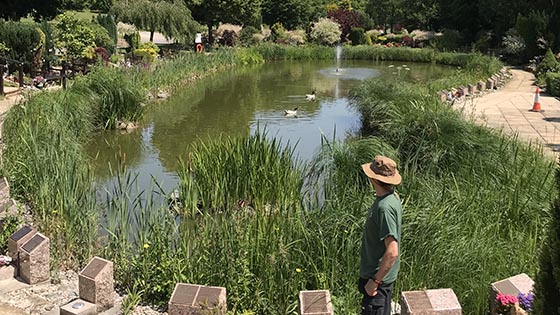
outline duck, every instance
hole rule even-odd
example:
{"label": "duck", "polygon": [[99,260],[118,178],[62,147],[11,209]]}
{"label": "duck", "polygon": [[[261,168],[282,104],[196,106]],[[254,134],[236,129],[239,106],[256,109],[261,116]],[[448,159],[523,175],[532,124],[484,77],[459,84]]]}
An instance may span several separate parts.
{"label": "duck", "polygon": [[297,114],[298,107],[297,109],[297,107],[292,110],[284,110],[286,116],[296,116]]}
{"label": "duck", "polygon": [[316,91],[314,89],[311,94],[306,94],[305,96],[307,101],[314,101],[316,98],[316,93],[315,95]]}

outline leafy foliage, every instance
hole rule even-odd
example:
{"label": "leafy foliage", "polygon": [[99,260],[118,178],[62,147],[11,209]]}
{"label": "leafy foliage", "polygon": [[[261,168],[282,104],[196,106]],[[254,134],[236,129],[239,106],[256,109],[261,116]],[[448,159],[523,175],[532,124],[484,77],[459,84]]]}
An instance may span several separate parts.
{"label": "leafy foliage", "polygon": [[263,22],[270,25],[280,22],[289,29],[305,26],[312,18],[312,0],[263,0],[262,9]]}
{"label": "leafy foliage", "polygon": [[26,1],[2,1],[2,10],[0,10],[0,18],[17,21],[21,18],[27,17],[30,13],[36,21],[40,21],[42,19],[51,19],[58,14],[61,4],[61,0],[51,0],[47,1],[39,0],[30,0]]}
{"label": "leafy foliage", "polygon": [[193,38],[198,26],[197,23],[192,19],[191,12],[182,1],[146,0],[133,0],[129,1],[119,1],[112,7],[111,11],[115,16],[118,21],[132,24],[139,29],[151,31],[150,41],[153,41],[153,33],[157,31],[170,38],[183,39],[190,34]]}
{"label": "leafy foliage", "polygon": [[560,72],[560,64],[556,59],[550,48],[549,48],[546,53],[543,59],[539,64],[537,67],[536,71],[536,75],[539,79],[540,78],[545,76],[547,72]]}
{"label": "leafy foliage", "polygon": [[546,75],[546,82],[547,92],[551,94],[549,95],[556,96],[560,96],[560,73],[556,73],[548,72]]}
{"label": "leafy foliage", "polygon": [[342,32],[341,34],[341,38],[345,38],[350,32],[352,28],[358,27],[362,26],[360,24],[361,17],[359,12],[342,8],[337,9],[339,10],[328,12],[327,17],[339,24]]}
{"label": "leafy foliage", "polygon": [[69,60],[81,57],[83,54],[86,48],[91,48],[95,47],[96,34],[91,27],[89,27],[88,22],[81,20],[70,14],[62,14],[57,17],[57,22],[55,30],[55,43],[62,51],[65,59]]}
{"label": "leafy foliage", "polygon": [[[366,39],[364,29],[362,28],[352,28],[349,35],[349,38],[353,46],[354,45],[361,45],[366,43]],[[371,43],[371,38],[370,41]]]}
{"label": "leafy foliage", "polygon": [[[560,231],[560,195],[557,194],[552,207],[552,216],[546,236],[545,242],[542,247],[539,259],[539,271],[535,280],[534,291],[535,291],[534,306],[535,314],[558,314],[560,307],[560,284],[559,271]],[[560,188],[560,169],[556,168],[556,185]]]}
{"label": "leafy foliage", "polygon": [[327,45],[331,46],[339,42],[342,32],[339,24],[329,19],[323,18],[318,21],[319,22],[314,23],[311,31],[310,36],[311,40],[316,43],[322,45]]}
{"label": "leafy foliage", "polygon": [[29,23],[21,23],[10,21],[4,21],[0,20],[0,42],[4,44],[8,51],[3,54],[9,58],[21,61],[26,63],[31,64],[35,55],[42,46],[41,35],[36,25]]}

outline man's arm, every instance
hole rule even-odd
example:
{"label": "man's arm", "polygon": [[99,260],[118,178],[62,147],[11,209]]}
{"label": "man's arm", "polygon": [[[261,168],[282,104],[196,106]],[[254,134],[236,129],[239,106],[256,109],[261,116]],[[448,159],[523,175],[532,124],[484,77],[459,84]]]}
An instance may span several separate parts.
{"label": "man's arm", "polygon": [[393,236],[388,236],[384,238],[384,241],[386,249],[381,261],[379,268],[373,279],[369,279],[365,286],[366,293],[371,296],[375,296],[377,293],[378,283],[374,281],[374,279],[380,281],[387,275],[391,268],[394,264],[399,254],[399,247],[398,243]]}

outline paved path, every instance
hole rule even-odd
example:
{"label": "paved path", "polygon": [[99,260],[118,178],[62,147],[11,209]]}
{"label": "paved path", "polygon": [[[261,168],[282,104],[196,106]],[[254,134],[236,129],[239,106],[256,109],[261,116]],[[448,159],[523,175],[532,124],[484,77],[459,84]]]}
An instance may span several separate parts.
{"label": "paved path", "polygon": [[475,119],[491,128],[502,129],[509,134],[517,134],[520,139],[533,143],[539,143],[544,145],[545,151],[552,155],[560,150],[560,101],[553,97],[541,94],[540,101],[542,112],[532,112],[536,88],[533,84],[535,79],[533,74],[527,71],[512,69],[513,78],[504,87],[497,91],[489,93],[481,97],[468,100],[462,105],[473,115]]}

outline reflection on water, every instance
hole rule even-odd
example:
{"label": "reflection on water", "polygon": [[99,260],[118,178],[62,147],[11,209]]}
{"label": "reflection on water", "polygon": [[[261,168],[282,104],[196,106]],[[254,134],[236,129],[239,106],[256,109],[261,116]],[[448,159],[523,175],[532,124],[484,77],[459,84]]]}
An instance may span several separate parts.
{"label": "reflection on water", "polygon": [[[265,127],[269,136],[282,138],[285,143],[297,144],[296,151],[301,160],[309,160],[320,144],[322,135],[329,139],[342,139],[358,130],[360,121],[359,113],[349,106],[348,91],[365,79],[395,77],[393,68],[388,65],[399,63],[377,63],[369,61],[343,61],[338,71],[331,62],[280,62],[253,68],[237,69],[217,74],[194,83],[176,92],[166,101],[149,106],[139,128],[129,133],[103,132],[88,144],[86,149],[96,165],[96,173],[101,181],[110,180],[108,164],[115,165],[117,155],[124,160],[128,168],[139,173],[139,186],[148,188],[152,175],[167,191],[177,184],[175,172],[178,167],[178,158],[185,155],[190,144],[199,139],[214,138],[221,135],[236,136],[246,135],[256,129]],[[439,77],[453,69],[428,64],[408,64],[410,71],[399,73],[399,80],[426,80]],[[284,116],[284,110],[298,107],[297,117]],[[315,101],[306,101],[304,96],[315,89],[317,97]]]}

